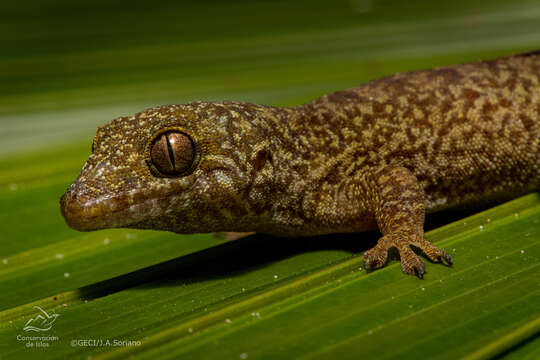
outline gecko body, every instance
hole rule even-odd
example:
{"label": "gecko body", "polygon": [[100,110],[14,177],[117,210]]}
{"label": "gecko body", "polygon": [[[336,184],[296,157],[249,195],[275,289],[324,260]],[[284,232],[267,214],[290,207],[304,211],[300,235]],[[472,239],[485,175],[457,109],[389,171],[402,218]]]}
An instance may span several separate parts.
{"label": "gecko body", "polygon": [[497,202],[538,190],[540,185],[540,53],[528,53],[493,60],[397,74],[350,89],[338,91],[297,107],[285,108],[234,102],[198,102],[152,108],[129,117],[121,117],[98,129],[93,145],[93,152],[77,178],[61,199],[61,210],[69,226],[83,231],[114,227],[168,230],[179,233],[214,232],[257,232],[283,236],[296,236],[380,230],[382,235],[376,246],[364,254],[367,270],[384,266],[390,247],[399,250],[403,272],[423,276],[426,266],[410,246],[419,249],[432,261],[452,263],[451,256],[423,239],[424,213],[484,203]]}

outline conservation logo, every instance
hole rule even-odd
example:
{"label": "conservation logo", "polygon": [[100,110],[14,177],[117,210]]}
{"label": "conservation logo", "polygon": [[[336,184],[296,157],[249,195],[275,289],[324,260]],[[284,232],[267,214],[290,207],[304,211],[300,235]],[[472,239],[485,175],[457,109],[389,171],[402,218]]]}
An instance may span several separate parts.
{"label": "conservation logo", "polygon": [[50,330],[55,322],[59,314],[53,313],[54,314],[49,314],[44,310],[38,306],[34,306],[34,308],[38,309],[41,313],[34,317],[29,319],[26,323],[23,329],[25,331],[33,331],[37,332],[46,331]]}

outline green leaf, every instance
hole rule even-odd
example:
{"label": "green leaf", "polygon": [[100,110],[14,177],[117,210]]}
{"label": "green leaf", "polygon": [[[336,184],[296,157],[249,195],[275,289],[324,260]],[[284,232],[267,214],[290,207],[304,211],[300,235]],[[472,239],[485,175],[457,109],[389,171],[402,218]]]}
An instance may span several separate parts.
{"label": "green leaf", "polygon": [[[390,349],[383,357],[411,358],[426,353],[441,358],[468,356],[472,359],[483,358],[500,353],[537,334],[540,329],[540,291],[538,287],[540,246],[540,196],[532,194],[429,232],[426,237],[452,253],[457,263],[452,268],[430,263],[425,281],[401,274],[398,263],[367,275],[362,269],[361,242],[374,239],[376,234],[329,236],[289,240],[254,236],[227,243],[38,301],[8,309],[1,313],[0,337],[6,340],[4,357],[19,358],[27,350],[15,340],[25,323],[36,314],[35,305],[60,315],[51,333],[58,337],[54,350],[41,355],[76,357],[89,353],[114,358],[136,353],[147,358],[196,358],[237,357],[244,353],[254,357],[353,358],[359,353],[376,354],[381,347]],[[141,339],[141,346],[116,348],[71,347],[68,343],[74,339]],[[48,268],[57,266],[45,261],[38,273],[49,274]],[[149,250],[145,247],[129,249],[140,257]],[[28,273],[15,267],[12,274],[24,278]],[[4,284],[2,289],[15,290]]]}

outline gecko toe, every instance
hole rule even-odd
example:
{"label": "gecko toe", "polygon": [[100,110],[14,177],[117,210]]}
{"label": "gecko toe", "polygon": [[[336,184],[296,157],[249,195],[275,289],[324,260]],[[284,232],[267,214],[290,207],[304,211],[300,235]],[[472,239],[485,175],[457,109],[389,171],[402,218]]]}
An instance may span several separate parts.
{"label": "gecko toe", "polygon": [[421,250],[424,255],[431,261],[437,263],[442,263],[443,261],[450,266],[454,264],[451,256],[446,252],[436,247],[426,240],[421,238],[411,243],[411,245]]}
{"label": "gecko toe", "polygon": [[411,247],[407,245],[400,248],[399,251],[400,254],[402,271],[408,274],[416,276],[422,279],[425,273],[425,263],[412,251]]}
{"label": "gecko toe", "polygon": [[452,257],[447,253],[448,252],[442,251],[443,253],[443,257],[448,265],[451,266],[453,265],[453,261]]}
{"label": "gecko toe", "polygon": [[375,247],[369,250],[364,253],[364,257],[365,267],[367,271],[374,270],[383,266],[386,264],[388,255],[387,249],[382,246],[376,245]]}

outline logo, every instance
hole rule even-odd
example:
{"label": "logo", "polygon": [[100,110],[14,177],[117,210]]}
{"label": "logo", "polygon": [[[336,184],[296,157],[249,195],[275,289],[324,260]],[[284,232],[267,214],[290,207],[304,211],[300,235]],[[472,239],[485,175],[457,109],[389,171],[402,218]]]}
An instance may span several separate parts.
{"label": "logo", "polygon": [[59,314],[53,313],[54,314],[49,314],[44,310],[38,306],[34,306],[34,308],[38,309],[41,313],[34,317],[28,320],[23,329],[25,331],[33,331],[37,332],[46,331],[50,330],[55,322]]}

